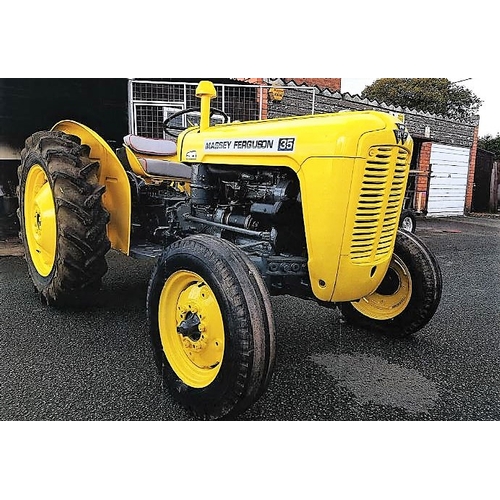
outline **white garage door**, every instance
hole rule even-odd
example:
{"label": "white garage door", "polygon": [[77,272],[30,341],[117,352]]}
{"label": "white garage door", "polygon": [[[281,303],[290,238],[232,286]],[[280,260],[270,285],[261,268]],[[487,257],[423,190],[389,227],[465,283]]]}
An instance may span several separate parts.
{"label": "white garage door", "polygon": [[428,207],[428,216],[444,216],[463,215],[464,213],[467,182],[470,153],[470,149],[466,148],[437,144],[433,144],[431,151],[431,175],[429,188]]}

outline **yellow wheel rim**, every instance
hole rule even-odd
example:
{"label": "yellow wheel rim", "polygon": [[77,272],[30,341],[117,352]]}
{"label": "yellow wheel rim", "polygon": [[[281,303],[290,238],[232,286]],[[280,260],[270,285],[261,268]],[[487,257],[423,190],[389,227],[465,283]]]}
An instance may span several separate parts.
{"label": "yellow wheel rim", "polygon": [[364,298],[357,302],[352,303],[353,307],[366,317],[377,320],[388,320],[394,318],[403,312],[409,303],[412,295],[412,280],[408,268],[398,256],[394,255],[391,261],[387,274],[379,288],[372,294]]}
{"label": "yellow wheel rim", "polygon": [[50,273],[54,265],[56,253],[56,242],[57,234],[56,213],[53,192],[44,169],[39,165],[33,165],[29,171],[27,176],[24,195],[24,215],[25,233],[31,259],[38,273],[43,277],[47,277]]}
{"label": "yellow wheel rim", "polygon": [[160,296],[159,307],[159,326],[162,345],[167,359],[171,367],[179,378],[187,385],[194,388],[201,388],[209,386],[215,379],[221,368],[224,352],[224,328],[222,315],[216,297],[211,289],[200,276],[193,272],[181,270],[174,273],[167,279]]}

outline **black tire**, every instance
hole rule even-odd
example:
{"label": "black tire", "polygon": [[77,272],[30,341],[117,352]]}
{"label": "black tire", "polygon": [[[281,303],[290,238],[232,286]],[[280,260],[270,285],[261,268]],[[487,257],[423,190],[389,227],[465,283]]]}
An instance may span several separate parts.
{"label": "black tire", "polygon": [[400,217],[400,222],[399,226],[401,230],[402,229],[412,233],[415,233],[417,225],[416,217],[413,211],[409,210],[403,210]]}
{"label": "black tire", "polygon": [[57,306],[77,306],[85,304],[90,291],[95,291],[108,269],[105,256],[111,246],[106,231],[109,215],[102,205],[103,186],[99,185],[97,173],[100,164],[89,159],[89,146],[82,146],[78,137],[68,135],[58,131],[36,133],[27,139],[21,155],[21,164],[18,170],[19,180],[19,203],[20,237],[24,245],[28,269],[36,289],[45,303]]}
{"label": "black tire", "polygon": [[385,334],[394,337],[404,337],[414,334],[425,326],[431,319],[436,311],[440,301],[442,292],[442,276],[437,260],[426,246],[417,236],[405,231],[398,231],[394,253],[389,269],[383,282],[375,293],[356,303],[346,303],[339,305],[346,320],[352,324],[367,330]]}
{"label": "black tire", "polygon": [[[200,235],[187,238],[171,245],[157,262],[149,284],[147,296],[147,316],[155,360],[165,385],[177,401],[198,418],[208,420],[233,418],[242,413],[260,398],[267,388],[272,375],[275,359],[275,328],[269,294],[257,269],[244,253],[231,243],[212,236]],[[188,319],[195,322],[189,332],[183,326]],[[202,301],[209,298],[212,309],[204,308]],[[206,366],[191,357],[199,355],[202,361],[212,363]],[[225,345],[218,354],[212,346],[219,345]],[[188,296],[190,301],[188,313],[186,305]],[[197,294],[205,298],[198,301]]]}

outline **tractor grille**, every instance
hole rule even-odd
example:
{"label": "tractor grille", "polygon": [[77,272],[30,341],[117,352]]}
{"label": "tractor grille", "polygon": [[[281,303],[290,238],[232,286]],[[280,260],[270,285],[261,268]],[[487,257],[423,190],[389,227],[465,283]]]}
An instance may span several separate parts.
{"label": "tractor grille", "polygon": [[405,188],[410,158],[409,154],[405,149],[395,146],[375,146],[370,149],[363,179],[356,211],[350,254],[352,262],[363,263],[375,262],[383,258],[392,251],[392,242],[399,225],[399,208],[405,193]]}

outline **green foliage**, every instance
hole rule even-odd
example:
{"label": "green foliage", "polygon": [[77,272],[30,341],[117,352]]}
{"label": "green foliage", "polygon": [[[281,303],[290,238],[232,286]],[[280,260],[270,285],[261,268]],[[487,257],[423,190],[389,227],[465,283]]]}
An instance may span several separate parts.
{"label": "green foliage", "polygon": [[489,151],[493,153],[496,161],[500,161],[500,133],[495,137],[490,136],[492,135],[487,135],[478,139],[478,147],[485,150]]}
{"label": "green foliage", "polygon": [[363,90],[361,97],[397,106],[405,107],[444,116],[456,120],[468,120],[477,114],[482,102],[472,91],[445,78],[383,78],[377,80]]}

